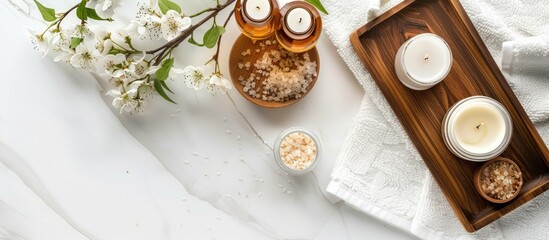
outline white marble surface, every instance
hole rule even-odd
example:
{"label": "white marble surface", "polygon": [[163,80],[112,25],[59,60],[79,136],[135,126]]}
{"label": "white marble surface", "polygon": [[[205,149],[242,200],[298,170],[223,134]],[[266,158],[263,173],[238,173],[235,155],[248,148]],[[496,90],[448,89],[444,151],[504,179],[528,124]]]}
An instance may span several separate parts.
{"label": "white marble surface", "polygon": [[[171,105],[158,98],[147,116],[120,115],[110,105],[110,100],[91,75],[42,58],[33,50],[26,31],[27,26],[40,27],[37,22],[27,17],[28,7],[23,0],[4,0],[0,6],[0,45],[2,56],[0,68],[4,74],[0,91],[0,239],[296,239],[409,239],[413,237],[340,203],[334,204],[326,198],[324,189],[349,125],[357,111],[364,93],[338,55],[328,38],[323,35],[318,46],[322,66],[319,80],[311,93],[296,105],[282,109],[263,109],[250,104],[234,90],[230,92],[237,105],[266,141],[271,145],[282,130],[297,125],[309,128],[318,134],[324,147],[322,161],[313,174],[297,178],[286,176],[273,160],[273,155],[255,136],[226,97],[193,92],[180,83],[172,83],[178,105]],[[183,46],[177,52],[179,66],[207,61],[212,51]],[[231,45],[240,32],[232,21],[224,38],[221,58],[226,62]],[[74,1],[43,0],[51,6],[67,7]],[[209,2],[195,0],[190,7],[198,9]],[[135,3],[126,3],[124,11],[131,16]],[[222,70],[228,72],[227,64],[222,64]],[[33,6],[30,13],[39,16]]]}

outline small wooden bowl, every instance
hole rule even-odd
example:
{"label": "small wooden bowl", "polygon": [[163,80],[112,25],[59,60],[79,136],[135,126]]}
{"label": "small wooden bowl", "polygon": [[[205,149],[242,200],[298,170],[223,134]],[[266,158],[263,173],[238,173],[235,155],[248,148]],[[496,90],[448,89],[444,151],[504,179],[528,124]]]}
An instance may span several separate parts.
{"label": "small wooden bowl", "polygon": [[[493,203],[501,204],[506,203],[516,198],[520,192],[524,183],[523,180],[522,171],[517,164],[513,161],[507,158],[499,157],[496,158],[486,162],[475,172],[474,177],[474,184],[477,191],[482,197],[489,201]],[[498,161],[503,161],[515,166],[515,168],[521,171],[520,180],[518,180],[522,183],[513,195],[513,196],[507,199],[503,200],[492,198],[482,191],[481,182],[481,174],[485,169],[487,167],[491,164]]]}
{"label": "small wooden bowl", "polygon": [[[257,41],[255,45],[252,40],[241,34],[235,42],[232,48],[229,59],[229,65],[230,73],[233,84],[241,95],[251,102],[259,106],[269,108],[279,108],[288,106],[293,104],[304,98],[311,90],[317,81],[320,68],[320,61],[318,52],[316,47],[306,52],[308,53],[311,61],[315,61],[317,64],[317,76],[313,78],[312,82],[309,85],[306,92],[302,94],[300,98],[294,98],[283,102],[267,101],[253,97],[243,90],[244,86],[243,87],[238,79],[242,75],[246,80],[255,68],[253,65],[258,59],[262,58],[264,52],[278,49],[279,45],[274,35],[269,39]],[[261,49],[259,42],[266,42],[264,41],[269,40],[276,43],[276,45],[265,46],[265,49],[258,53],[255,49]],[[240,69],[238,65],[239,63],[244,64],[249,61],[251,65],[250,70],[244,68]],[[260,90],[263,91],[261,82],[264,80],[263,79],[255,80],[257,86],[261,88]],[[242,53],[248,49],[251,49],[251,55],[243,56]],[[279,50],[283,52],[287,50]]]}

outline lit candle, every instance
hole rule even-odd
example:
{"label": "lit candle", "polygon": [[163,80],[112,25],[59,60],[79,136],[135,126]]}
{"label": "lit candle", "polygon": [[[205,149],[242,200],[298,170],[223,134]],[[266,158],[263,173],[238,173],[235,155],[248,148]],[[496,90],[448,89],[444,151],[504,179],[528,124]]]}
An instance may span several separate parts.
{"label": "lit candle", "polygon": [[294,38],[299,39],[303,39],[307,38],[310,34],[309,30],[312,28],[313,22],[312,16],[310,12],[306,9],[299,7],[297,7],[290,10],[285,17],[285,22],[287,29],[295,35]]}
{"label": "lit candle", "polygon": [[447,43],[437,35],[429,33],[425,33],[416,36],[405,42],[398,50],[395,60],[395,70],[398,77],[401,82],[408,87],[415,90],[424,90],[428,89],[442,81],[448,74],[451,68],[452,62],[452,53]]}
{"label": "lit candle", "polygon": [[485,161],[495,157],[502,153],[509,144],[512,132],[512,123],[508,112],[501,104],[493,99],[482,96],[475,96],[462,100],[451,107],[444,118],[442,131],[445,142],[449,149],[456,155],[467,160],[478,161]]}
{"label": "lit candle", "polygon": [[270,0],[242,0],[244,1],[243,5],[243,10],[245,14],[251,21],[258,22],[262,22],[264,21],[270,16],[271,12],[271,7]]}
{"label": "lit candle", "polygon": [[280,25],[280,11],[277,0],[240,0],[236,1],[234,13],[237,25],[243,34],[253,40],[257,40],[266,39],[272,36],[276,32]]}
{"label": "lit candle", "polygon": [[304,1],[293,1],[283,6],[280,10],[281,17],[280,26],[276,32],[276,37],[280,45],[281,46],[291,52],[298,53],[306,52],[313,48],[314,48],[320,37],[322,30],[322,20],[318,11],[314,6]]}

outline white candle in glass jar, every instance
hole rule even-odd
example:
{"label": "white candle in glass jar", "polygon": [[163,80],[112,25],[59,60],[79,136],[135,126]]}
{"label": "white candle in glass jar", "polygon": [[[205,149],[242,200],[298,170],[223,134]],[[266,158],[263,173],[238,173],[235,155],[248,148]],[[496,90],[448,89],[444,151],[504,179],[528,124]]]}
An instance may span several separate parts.
{"label": "white candle in glass jar", "polygon": [[437,35],[429,33],[425,33],[416,36],[405,42],[398,50],[395,60],[395,70],[398,77],[401,82],[408,87],[415,90],[425,90],[441,82],[448,74],[452,65],[452,53],[447,43]]}
{"label": "white candle in glass jar", "polygon": [[271,7],[270,0],[243,0],[243,10],[246,16],[252,21],[256,22],[260,22],[264,21],[270,16],[271,12]]}
{"label": "white candle in glass jar", "polygon": [[512,131],[512,122],[509,114],[505,108],[498,102],[488,97],[480,96],[473,96],[460,101],[450,108],[444,119],[442,133],[446,144],[451,151],[458,156],[465,159],[475,161],[484,161],[496,157],[504,151],[510,142]]}
{"label": "white candle in glass jar", "polygon": [[294,34],[299,35],[305,34],[311,29],[313,22],[312,18],[312,14],[306,9],[299,7],[297,7],[290,10],[285,17],[285,23],[288,29]]}

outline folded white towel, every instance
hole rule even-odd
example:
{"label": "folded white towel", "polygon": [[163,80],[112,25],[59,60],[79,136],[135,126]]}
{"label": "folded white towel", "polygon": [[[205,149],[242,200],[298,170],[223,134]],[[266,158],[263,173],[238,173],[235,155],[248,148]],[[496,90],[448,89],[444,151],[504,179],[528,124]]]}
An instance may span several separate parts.
{"label": "folded white towel", "polygon": [[[343,58],[365,89],[366,95],[334,169],[328,191],[360,210],[373,215],[396,226],[412,233],[421,238],[432,239],[549,239],[547,228],[549,224],[549,194],[543,194],[527,204],[473,234],[467,233],[456,218],[410,140],[402,128],[387,102],[356,55],[349,41],[349,35],[357,28],[400,2],[396,0],[349,0],[345,1],[333,0],[322,0],[330,14],[324,18],[326,32]],[[542,1],[531,0],[515,1],[496,1],[461,0],[462,4],[494,58],[500,62],[502,42],[532,36],[537,36],[549,33],[549,5]],[[534,76],[513,76],[508,79],[514,91],[543,136],[545,140],[549,140],[549,125],[546,121],[549,117],[549,84]]]}
{"label": "folded white towel", "polygon": [[537,36],[517,40],[504,42],[502,46],[502,69],[511,73],[522,74],[531,72],[532,73],[536,73],[540,72],[547,73],[549,70],[549,36],[545,37]]}

